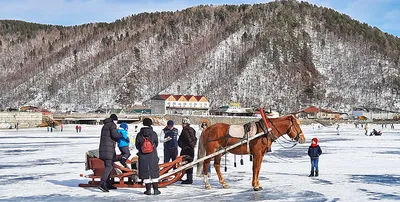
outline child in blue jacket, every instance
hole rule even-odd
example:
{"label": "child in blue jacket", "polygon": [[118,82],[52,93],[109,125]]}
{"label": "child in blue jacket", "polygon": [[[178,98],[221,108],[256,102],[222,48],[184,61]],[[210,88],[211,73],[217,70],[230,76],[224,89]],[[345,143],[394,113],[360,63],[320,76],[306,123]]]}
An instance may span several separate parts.
{"label": "child in blue jacket", "polygon": [[122,122],[120,125],[120,127],[118,129],[118,133],[119,133],[124,137],[120,139],[119,138],[118,145],[120,152],[121,152],[119,161],[124,167],[128,167],[126,163],[127,160],[131,154],[130,155],[129,144],[128,129],[128,125],[126,122]]}
{"label": "child in blue jacket", "polygon": [[[308,153],[309,157],[310,155],[311,163],[311,172],[309,176],[308,177],[318,176],[319,174],[319,170],[318,165],[319,161],[319,157],[322,153],[322,151],[319,145],[318,144],[318,140],[317,138],[313,138],[312,140],[312,144],[309,146]],[[315,170],[315,174],[314,176],[314,172]]]}

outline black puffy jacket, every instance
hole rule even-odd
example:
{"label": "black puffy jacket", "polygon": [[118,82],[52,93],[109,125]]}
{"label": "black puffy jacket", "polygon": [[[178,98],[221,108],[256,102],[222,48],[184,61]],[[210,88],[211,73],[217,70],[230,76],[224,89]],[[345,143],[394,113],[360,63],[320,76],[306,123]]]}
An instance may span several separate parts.
{"label": "black puffy jacket", "polygon": [[190,149],[194,149],[196,145],[197,141],[196,135],[196,131],[191,127],[190,126],[186,126],[184,127],[183,128],[181,134],[178,141],[178,145],[183,149],[190,148]]}
{"label": "black puffy jacket", "polygon": [[122,135],[117,132],[117,128],[116,125],[111,118],[108,118],[104,120],[104,124],[102,128],[101,133],[99,149],[99,158],[103,160],[106,160],[115,159],[115,147],[116,141],[118,141],[121,137],[122,139]]}

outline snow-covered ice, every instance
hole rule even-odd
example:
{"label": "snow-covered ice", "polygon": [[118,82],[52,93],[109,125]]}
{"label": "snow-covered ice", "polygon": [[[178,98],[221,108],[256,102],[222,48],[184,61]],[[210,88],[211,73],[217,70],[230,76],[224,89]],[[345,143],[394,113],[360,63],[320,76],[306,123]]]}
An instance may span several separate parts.
{"label": "snow-covered ice", "polygon": [[[206,190],[202,179],[196,177],[193,185],[182,185],[178,183],[160,189],[162,195],[154,196],[143,195],[144,188],[131,189],[127,188],[121,188],[104,193],[96,188],[79,188],[77,184],[89,181],[78,174],[89,174],[91,171],[84,171],[85,151],[98,148],[101,126],[83,125],[82,133],[76,133],[73,125],[65,125],[64,132],[57,131],[50,133],[43,128],[12,130],[0,130],[0,201],[124,201],[139,200],[162,201],[316,201],[400,201],[400,125],[395,125],[395,129],[391,129],[389,124],[386,129],[379,125],[370,124],[369,129],[375,128],[383,131],[383,136],[365,136],[363,128],[357,128],[352,124],[341,124],[340,129],[340,135],[337,135],[336,125],[329,127],[314,125],[302,125],[308,143],[290,148],[284,148],[292,145],[287,143],[283,139],[273,145],[272,152],[265,155],[260,174],[260,183],[264,189],[257,192],[253,191],[251,185],[252,174],[249,156],[243,156],[244,165],[239,164],[241,156],[236,156],[238,166],[234,168],[233,163],[234,156],[229,154],[227,160],[228,171],[222,173],[231,188],[223,189],[220,185],[213,169],[209,182],[212,186],[212,190]],[[307,150],[313,137],[317,137],[323,152],[320,158],[320,177],[307,177],[310,171],[310,164]],[[157,149],[161,160],[163,154],[162,143]],[[163,126],[156,126],[155,131],[159,134]],[[130,127],[130,133],[134,133],[134,127]]]}

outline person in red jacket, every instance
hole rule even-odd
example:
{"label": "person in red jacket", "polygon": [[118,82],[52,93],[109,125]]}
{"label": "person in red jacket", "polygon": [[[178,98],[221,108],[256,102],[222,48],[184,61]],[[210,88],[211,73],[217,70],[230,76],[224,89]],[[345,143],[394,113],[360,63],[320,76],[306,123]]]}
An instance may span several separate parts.
{"label": "person in red jacket", "polygon": [[[309,177],[318,176],[319,174],[319,169],[318,165],[319,161],[319,157],[322,153],[322,151],[319,145],[318,144],[318,139],[313,137],[311,145],[309,146],[308,153],[309,157],[310,155],[311,163],[311,172],[309,176]],[[314,176],[314,172],[315,170],[315,174]]]}

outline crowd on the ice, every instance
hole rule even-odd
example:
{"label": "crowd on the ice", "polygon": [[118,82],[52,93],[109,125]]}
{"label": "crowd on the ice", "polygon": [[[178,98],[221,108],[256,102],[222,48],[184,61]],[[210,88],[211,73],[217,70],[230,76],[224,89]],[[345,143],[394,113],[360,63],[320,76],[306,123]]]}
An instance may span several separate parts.
{"label": "crowd on the ice", "polygon": [[[98,188],[104,192],[109,192],[110,189],[117,189],[112,183],[110,176],[113,167],[113,163],[117,161],[123,166],[128,168],[126,162],[130,155],[130,151],[129,146],[131,142],[128,133],[128,123],[122,122],[117,128],[118,117],[113,113],[109,118],[105,119],[101,132],[99,151],[99,157],[104,163],[104,171],[100,182]],[[153,121],[149,118],[144,118],[142,122],[143,126],[137,134],[133,144],[137,150],[139,177],[145,185],[146,190],[143,194],[150,195],[157,195],[162,194],[158,188],[159,176],[159,157],[157,151],[159,140],[157,133],[152,129]],[[178,147],[181,148],[180,156],[187,156],[186,160],[191,163],[194,159],[195,153],[195,149],[198,137],[195,130],[190,125],[190,120],[187,118],[182,118],[182,125],[183,126],[180,136],[178,129],[174,127],[174,122],[169,120],[166,127],[162,130],[162,136],[160,142],[164,143],[164,163],[174,161],[178,155]],[[319,161],[319,157],[322,153],[321,147],[318,144],[318,138],[313,138],[308,150],[311,162],[311,172],[309,177],[319,176],[319,170],[318,165]],[[184,184],[193,184],[193,167],[185,171],[187,178],[180,183]],[[116,159],[115,147],[117,143],[120,151],[119,159]],[[201,125],[200,130],[206,128],[206,125]],[[135,126],[135,131],[138,129]],[[153,193],[151,190],[153,187]]]}
{"label": "crowd on the ice", "polygon": [[[113,113],[110,117],[104,120],[100,138],[99,153],[99,157],[104,163],[105,168],[100,182],[98,188],[104,192],[109,192],[110,189],[117,189],[112,183],[110,176],[113,167],[113,163],[118,160],[124,167],[128,167],[126,162],[130,155],[129,146],[132,142],[129,138],[128,131],[128,123],[122,122],[117,129],[118,116]],[[137,150],[139,177],[145,185],[146,190],[143,194],[152,195],[151,188],[153,188],[153,194],[157,195],[161,193],[158,188],[159,168],[158,164],[159,160],[157,149],[159,142],[158,136],[152,127],[153,123],[152,119],[148,118],[144,118],[142,122],[143,126],[137,134],[133,144]],[[182,118],[182,125],[183,126],[180,136],[178,129],[174,127],[174,122],[169,120],[166,127],[162,130],[163,138],[159,141],[164,143],[164,163],[175,160],[178,155],[178,146],[182,149],[179,155],[188,156],[187,161],[191,163],[194,159],[194,151],[197,142],[196,131],[190,125],[190,120],[187,118]],[[182,184],[193,184],[193,167],[185,171],[186,175],[186,180],[182,181]],[[117,144],[120,151],[119,159],[116,159],[115,145]],[[135,126],[135,133],[138,127]]]}

